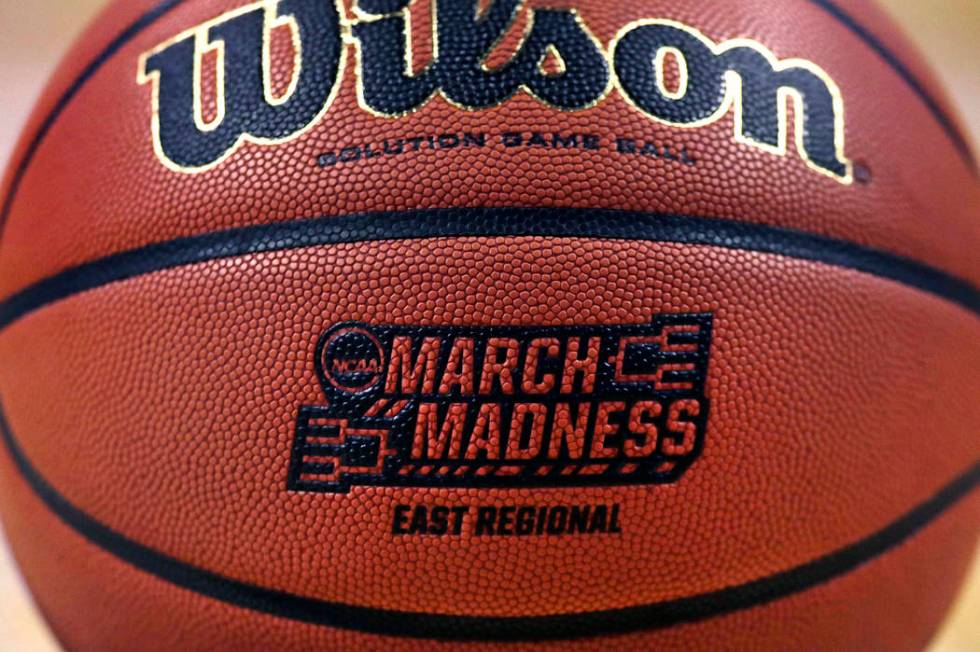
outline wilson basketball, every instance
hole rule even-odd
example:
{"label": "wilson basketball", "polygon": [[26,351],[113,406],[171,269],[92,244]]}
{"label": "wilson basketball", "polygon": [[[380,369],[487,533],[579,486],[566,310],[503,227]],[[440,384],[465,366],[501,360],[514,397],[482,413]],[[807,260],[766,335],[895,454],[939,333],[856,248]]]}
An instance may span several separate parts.
{"label": "wilson basketball", "polygon": [[980,532],[980,257],[980,189],[975,162],[951,106],[920,59],[881,12],[862,0],[709,1],[477,0],[131,0],[113,2],[70,51],[38,104],[5,177],[0,250],[0,510],[20,568],[56,636],[70,650],[426,650],[437,649],[916,650],[926,646],[956,592]]}

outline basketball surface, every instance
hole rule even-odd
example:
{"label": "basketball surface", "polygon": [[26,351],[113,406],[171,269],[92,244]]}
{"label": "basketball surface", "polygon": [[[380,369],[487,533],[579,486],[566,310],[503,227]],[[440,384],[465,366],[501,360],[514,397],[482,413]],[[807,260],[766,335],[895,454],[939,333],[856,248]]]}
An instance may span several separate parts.
{"label": "basketball surface", "polygon": [[975,164],[941,92],[891,25],[867,3],[800,0],[780,3],[370,1],[335,5],[319,0],[243,2],[114,3],[81,39],[49,85],[5,178],[0,249],[0,380],[3,518],[23,572],[59,638],[69,649],[384,649],[474,648],[919,649],[937,626],[968,562],[978,531],[978,199]]}

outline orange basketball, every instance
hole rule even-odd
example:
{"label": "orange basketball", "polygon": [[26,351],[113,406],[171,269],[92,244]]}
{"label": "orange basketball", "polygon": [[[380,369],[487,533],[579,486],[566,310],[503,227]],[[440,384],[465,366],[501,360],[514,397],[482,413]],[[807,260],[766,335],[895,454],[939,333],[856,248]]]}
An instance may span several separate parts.
{"label": "orange basketball", "polygon": [[916,54],[881,12],[860,0],[635,0],[119,0],[73,46],[36,108],[4,181],[0,251],[0,509],[20,567],[55,635],[71,650],[423,650],[440,649],[915,650],[926,645],[954,595],[978,539],[980,468],[980,190],[975,162],[946,99]]}

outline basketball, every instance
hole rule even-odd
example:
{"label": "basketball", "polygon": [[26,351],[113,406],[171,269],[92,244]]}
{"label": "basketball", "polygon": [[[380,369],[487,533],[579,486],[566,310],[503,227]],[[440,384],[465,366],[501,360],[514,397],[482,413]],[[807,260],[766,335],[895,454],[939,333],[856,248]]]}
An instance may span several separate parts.
{"label": "basketball", "polygon": [[257,0],[116,0],[88,27],[52,76],[13,155],[0,196],[0,512],[16,561],[45,619],[65,649],[86,651],[547,650],[922,650],[939,626],[967,571],[980,533],[980,199],[976,161],[952,104],[912,46],[882,11],[864,0]]}

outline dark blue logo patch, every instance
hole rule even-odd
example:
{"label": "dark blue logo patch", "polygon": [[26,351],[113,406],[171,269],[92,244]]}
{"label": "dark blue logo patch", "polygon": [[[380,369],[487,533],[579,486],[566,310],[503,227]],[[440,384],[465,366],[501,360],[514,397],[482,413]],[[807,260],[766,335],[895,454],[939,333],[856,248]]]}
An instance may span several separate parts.
{"label": "dark blue logo patch", "polygon": [[692,465],[702,449],[710,404],[704,391],[710,350],[712,318],[707,314],[660,315],[650,324],[613,326],[483,327],[376,326],[344,322],[325,331],[316,347],[315,364],[326,402],[301,407],[298,416],[287,487],[295,491],[345,492],[355,485],[426,487],[510,487],[623,485],[675,482]]}

